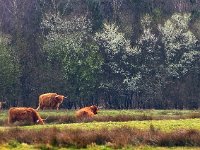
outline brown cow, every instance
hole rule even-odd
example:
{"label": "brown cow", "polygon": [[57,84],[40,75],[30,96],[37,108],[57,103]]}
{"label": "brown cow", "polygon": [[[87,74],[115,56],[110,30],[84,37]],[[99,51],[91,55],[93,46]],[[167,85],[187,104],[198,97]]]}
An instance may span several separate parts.
{"label": "brown cow", "polygon": [[39,96],[39,105],[37,109],[38,111],[41,107],[42,111],[44,109],[56,109],[58,110],[60,105],[66,97],[62,95],[58,95],[57,93],[46,93]]}
{"label": "brown cow", "polygon": [[3,108],[6,104],[6,102],[0,102],[0,110],[3,109]]}
{"label": "brown cow", "polygon": [[77,118],[81,119],[84,118],[92,118],[96,113],[97,115],[97,110],[98,110],[97,106],[93,105],[92,106],[81,108],[80,110],[76,111],[76,114],[75,114]]}
{"label": "brown cow", "polygon": [[11,124],[12,124],[18,121],[19,122],[21,123],[36,124],[36,123],[44,125],[42,124],[44,124],[43,120],[45,119],[41,119],[41,118],[37,111],[30,107],[13,107],[9,109],[8,114],[8,123]]}

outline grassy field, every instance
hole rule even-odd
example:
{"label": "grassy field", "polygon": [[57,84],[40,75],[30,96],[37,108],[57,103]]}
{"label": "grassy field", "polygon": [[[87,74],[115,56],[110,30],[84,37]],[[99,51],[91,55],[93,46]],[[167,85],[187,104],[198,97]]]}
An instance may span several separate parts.
{"label": "grassy field", "polygon": [[48,117],[45,125],[11,126],[7,125],[7,110],[5,110],[0,112],[0,135],[1,133],[0,140],[1,149],[42,149],[105,149],[143,149],[147,150],[156,149],[200,149],[200,110],[100,110],[98,114],[91,120],[77,120],[74,115],[75,110],[63,110],[57,111],[53,110],[39,111],[39,114],[44,118]]}
{"label": "grassy field", "polygon": [[[0,145],[1,149],[2,150],[8,150],[12,149],[17,150],[73,150],[76,148],[61,148],[55,147],[48,145],[30,145],[23,143],[22,144],[18,143],[8,143],[10,144],[6,144]],[[120,149],[125,150],[199,150],[200,148],[198,147],[163,147],[145,146],[128,146]],[[108,146],[100,146],[92,144],[90,145],[89,145],[85,148],[78,148],[81,150],[111,150],[114,149]]]}

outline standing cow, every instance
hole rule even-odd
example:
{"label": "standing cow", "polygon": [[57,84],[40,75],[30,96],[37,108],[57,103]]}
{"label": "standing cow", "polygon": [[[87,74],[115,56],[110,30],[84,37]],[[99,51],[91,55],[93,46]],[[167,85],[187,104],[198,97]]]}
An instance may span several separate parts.
{"label": "standing cow", "polygon": [[11,124],[12,124],[18,121],[18,122],[30,124],[41,124],[43,125],[44,124],[43,120],[45,120],[41,118],[37,111],[30,107],[13,107],[9,109],[8,114],[8,123]]}
{"label": "standing cow", "polygon": [[42,111],[44,109],[56,109],[58,110],[60,105],[66,97],[62,95],[58,95],[57,93],[46,93],[39,96],[39,105],[37,109],[38,111],[41,107]]}
{"label": "standing cow", "polygon": [[6,104],[5,100],[4,102],[0,102],[0,110],[3,109],[3,108]]}
{"label": "standing cow", "polygon": [[75,114],[78,119],[91,118],[96,114],[97,114],[97,110],[98,110],[97,106],[93,105],[91,106],[82,108],[75,112]]}

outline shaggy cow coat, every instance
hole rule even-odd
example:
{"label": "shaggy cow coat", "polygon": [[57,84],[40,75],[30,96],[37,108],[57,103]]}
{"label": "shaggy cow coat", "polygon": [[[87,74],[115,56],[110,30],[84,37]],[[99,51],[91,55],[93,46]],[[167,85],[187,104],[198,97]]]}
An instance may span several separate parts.
{"label": "shaggy cow coat", "polygon": [[23,122],[25,122],[29,124],[36,124],[38,123],[43,125],[44,123],[37,111],[32,108],[24,107],[13,107],[9,109],[8,114],[8,123],[11,124],[12,124],[18,121],[19,122],[25,123]]}
{"label": "shaggy cow coat", "polygon": [[59,95],[56,93],[46,93],[39,96],[39,105],[37,109],[38,111],[41,107],[42,111],[44,109],[56,109],[58,110],[60,105],[63,101],[65,97],[63,95]]}
{"label": "shaggy cow coat", "polygon": [[96,113],[97,115],[97,110],[98,110],[97,106],[92,105],[92,106],[82,108],[77,111],[76,112],[75,114],[77,118],[81,119],[82,118],[92,118]]}

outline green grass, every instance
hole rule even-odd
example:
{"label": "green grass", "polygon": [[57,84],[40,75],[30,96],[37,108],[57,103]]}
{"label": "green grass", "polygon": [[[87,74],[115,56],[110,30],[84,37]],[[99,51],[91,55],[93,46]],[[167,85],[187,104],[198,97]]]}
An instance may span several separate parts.
{"label": "green grass", "polygon": [[58,111],[56,110],[45,110],[43,111],[39,110],[39,114],[42,116],[67,116],[65,115],[73,116],[75,112],[75,110],[66,110],[68,109],[65,110],[63,109]]}
{"label": "green grass", "polygon": [[100,113],[98,114],[105,115],[118,115],[122,114],[127,115],[137,115],[141,114],[152,115],[158,116],[159,115],[182,115],[194,113],[200,113],[200,111],[198,110],[162,110],[148,109],[144,110],[140,109],[131,109],[127,110],[100,110]]}
{"label": "green grass", "polygon": [[[119,110],[107,110],[101,109],[103,110],[99,110],[98,115],[103,116],[107,115],[111,116],[124,115],[141,115],[141,114],[157,116],[171,116],[182,115],[186,115],[196,113],[200,113],[200,110],[161,110],[149,109],[145,110],[139,109]],[[56,110],[47,110],[41,111],[43,110],[39,110],[39,113],[43,116],[54,115],[52,116],[74,115],[75,111],[76,110],[72,110],[62,109],[58,111]],[[0,119],[2,119],[6,117],[7,115],[7,110],[4,110],[0,112]]]}
{"label": "green grass", "polygon": [[[145,129],[149,129],[152,124],[156,129],[158,129],[162,131],[166,131],[166,132],[174,130],[183,128],[186,129],[195,129],[200,130],[200,119],[186,119],[184,120],[161,120],[143,121],[137,121],[119,122],[98,122],[80,123],[66,124],[56,125],[52,125],[59,128],[67,128],[78,129],[76,128],[83,129],[89,129],[93,130],[105,128],[110,128],[121,127],[126,126],[140,129],[144,130]],[[47,125],[47,127],[51,127],[51,125]],[[29,127],[26,128],[30,128],[30,125]]]}
{"label": "green grass", "polygon": [[[75,128],[84,129],[92,129],[90,130],[97,129],[108,128],[121,127],[125,126],[132,127],[140,129],[149,129],[149,127],[153,125],[153,127],[159,130],[168,132],[174,130],[183,128],[186,129],[195,129],[200,130],[200,118],[192,119],[180,119],[172,120],[174,119],[160,120],[156,120],[134,121],[126,121],[122,122],[118,121],[116,122],[112,121],[102,122],[96,122],[96,121],[85,123],[82,122],[78,123],[65,123],[61,124],[47,123],[46,125],[42,126],[41,125],[25,126],[20,127],[20,128],[29,129],[39,129],[53,127],[59,128],[64,129],[62,128],[77,129]],[[182,116],[190,115],[195,113],[199,113],[199,111],[189,110],[100,110],[96,117],[112,116],[123,115],[127,115],[134,116],[139,115],[160,116],[171,116],[184,115]],[[54,110],[47,110],[45,111],[39,111],[40,115],[44,118],[48,116],[59,116],[57,117],[64,116],[74,116],[74,110],[62,110],[58,111]],[[7,111],[2,111],[0,114],[0,121],[5,122],[7,119]],[[9,128],[11,128],[6,126],[8,125],[2,125],[1,127],[0,125],[0,130],[3,130]]]}
{"label": "green grass", "polygon": [[[131,116],[142,115],[157,117],[160,116],[160,117],[167,116],[184,116],[189,115],[200,114],[200,111],[198,110],[153,110],[155,109],[143,110],[132,109],[128,110],[99,110],[98,115],[99,116],[110,116],[127,115]],[[75,112],[75,110],[68,110],[63,109],[58,111],[56,110],[49,110],[41,111],[40,109],[39,113],[42,117],[53,116],[74,116]],[[0,120],[4,120],[7,119],[7,110],[4,110],[0,112]]]}
{"label": "green grass", "polygon": [[[170,132],[179,129],[195,129],[200,130],[200,119],[181,119],[179,120],[161,120],[141,121],[137,121],[117,122],[95,122],[81,123],[61,124],[55,124],[51,125],[51,124],[42,125],[22,126],[21,126],[17,128],[28,129],[32,129],[37,130],[47,128],[55,127],[61,129],[73,129],[92,130],[96,130],[104,128],[112,129],[113,128],[121,128],[125,126],[133,128],[135,128],[143,130],[147,130],[152,127],[153,127],[157,130],[163,131],[166,132]],[[10,129],[11,128],[16,128],[14,127],[0,127],[0,130]]]}
{"label": "green grass", "polygon": [[109,116],[126,115],[139,115],[156,116],[177,116],[186,115],[195,114],[199,114],[200,112],[199,110],[161,110],[149,109],[145,110],[135,109],[131,109],[127,110],[100,110],[98,114],[99,116],[103,116],[107,115]]}

